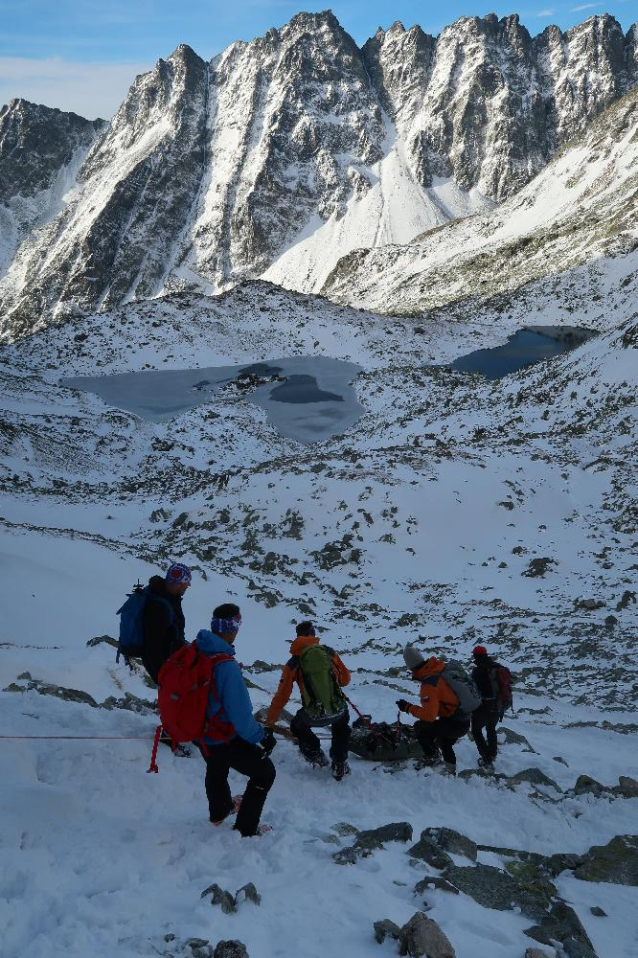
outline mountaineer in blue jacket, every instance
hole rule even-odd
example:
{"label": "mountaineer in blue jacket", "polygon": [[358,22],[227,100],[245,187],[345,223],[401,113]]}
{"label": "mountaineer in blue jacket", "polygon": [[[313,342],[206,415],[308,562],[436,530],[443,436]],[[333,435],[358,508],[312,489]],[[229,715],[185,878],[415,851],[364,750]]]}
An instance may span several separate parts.
{"label": "mountaineer in blue jacket", "polygon": [[[235,660],[235,643],[241,623],[239,606],[226,602],[214,610],[210,630],[201,630],[195,639],[199,650],[214,659],[214,679],[208,699],[207,720],[202,751],[207,766],[205,782],[211,822],[219,826],[230,814],[237,813],[234,827],[245,837],[261,834],[259,821],[267,795],[275,779],[275,767],[269,756],[276,743],[272,730],[265,730],[253,717],[252,706],[239,664]],[[243,796],[232,797],[228,781],[229,772],[231,768],[250,778]]]}

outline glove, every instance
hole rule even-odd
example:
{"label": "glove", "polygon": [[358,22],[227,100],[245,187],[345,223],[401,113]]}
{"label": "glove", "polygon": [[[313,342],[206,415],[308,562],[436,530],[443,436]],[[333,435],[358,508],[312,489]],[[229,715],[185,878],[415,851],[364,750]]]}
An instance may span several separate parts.
{"label": "glove", "polygon": [[260,744],[263,750],[265,757],[270,755],[277,743],[272,727],[266,727],[264,735]]}
{"label": "glove", "polygon": [[396,704],[399,710],[404,713],[408,713],[411,707],[411,703],[404,699],[396,700]]}

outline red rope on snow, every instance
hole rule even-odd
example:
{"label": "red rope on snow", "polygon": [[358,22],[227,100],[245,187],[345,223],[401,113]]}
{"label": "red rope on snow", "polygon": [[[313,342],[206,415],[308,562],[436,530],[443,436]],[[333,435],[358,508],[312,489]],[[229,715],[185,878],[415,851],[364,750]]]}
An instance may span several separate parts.
{"label": "red rope on snow", "polygon": [[87,739],[91,741],[128,742],[151,742],[156,736],[148,735],[0,735],[0,739],[9,739],[18,741],[24,739],[43,739],[48,740]]}

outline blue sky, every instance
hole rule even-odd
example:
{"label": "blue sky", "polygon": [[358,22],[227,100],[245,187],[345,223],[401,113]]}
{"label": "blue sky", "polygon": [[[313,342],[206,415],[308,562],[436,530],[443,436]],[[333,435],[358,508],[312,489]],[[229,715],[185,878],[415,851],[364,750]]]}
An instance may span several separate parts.
{"label": "blue sky", "polygon": [[[167,57],[181,41],[190,44],[202,58],[210,58],[236,39],[249,40],[285,23],[299,10],[320,11],[329,4],[300,3],[295,0],[131,0],[0,0],[0,104],[17,95],[63,109],[72,109],[88,117],[109,116],[118,108],[135,74],[150,69],[159,57]],[[500,17],[516,11],[532,34],[540,33],[550,23],[565,29],[596,13],[611,12],[626,30],[638,17],[638,0],[605,0],[601,3],[575,1],[550,3],[523,1],[521,6],[497,3],[485,6],[453,0],[446,4],[401,0],[347,0],[331,4],[332,11],[360,45],[381,25],[386,28],[398,18],[407,27],[417,23],[428,33],[436,34],[460,16],[495,13]]]}

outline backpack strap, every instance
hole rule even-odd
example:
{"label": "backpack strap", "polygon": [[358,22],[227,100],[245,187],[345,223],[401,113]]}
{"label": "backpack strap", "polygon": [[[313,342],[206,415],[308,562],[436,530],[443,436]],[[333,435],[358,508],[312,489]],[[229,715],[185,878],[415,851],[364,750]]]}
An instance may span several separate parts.
{"label": "backpack strap", "polygon": [[147,601],[153,601],[161,603],[168,609],[169,613],[170,625],[173,625],[175,621],[175,612],[172,603],[167,598],[148,591],[147,594],[148,597]]}

